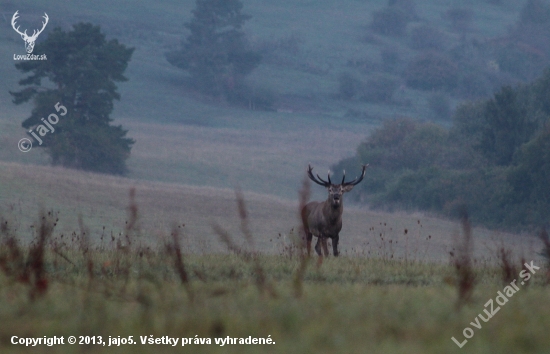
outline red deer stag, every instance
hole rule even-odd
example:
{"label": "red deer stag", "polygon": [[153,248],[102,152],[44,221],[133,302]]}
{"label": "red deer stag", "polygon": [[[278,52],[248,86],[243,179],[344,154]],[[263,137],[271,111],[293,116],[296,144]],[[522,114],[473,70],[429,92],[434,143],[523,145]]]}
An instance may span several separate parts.
{"label": "red deer stag", "polygon": [[332,184],[329,172],[328,181],[324,181],[318,174],[316,179],[312,172],[313,168],[308,164],[307,174],[312,181],[328,189],[328,199],[323,202],[311,202],[305,205],[301,211],[302,220],[307,242],[307,251],[309,256],[311,249],[311,243],[313,235],[318,237],[315,247],[317,254],[321,257],[321,244],[322,244],[324,255],[328,257],[327,237],[332,239],[333,252],[334,256],[338,256],[338,251],[339,233],[342,227],[343,201],[343,193],[351,191],[353,187],[362,181],[368,164],[362,166],[362,175],[349,182],[345,182],[345,170],[341,184]]}

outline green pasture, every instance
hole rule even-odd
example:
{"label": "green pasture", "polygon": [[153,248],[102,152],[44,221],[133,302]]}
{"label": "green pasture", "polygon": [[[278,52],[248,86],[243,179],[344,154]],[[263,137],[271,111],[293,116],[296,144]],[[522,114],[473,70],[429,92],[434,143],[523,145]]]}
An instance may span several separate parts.
{"label": "green pasture", "polygon": [[[182,284],[172,256],[164,251],[143,250],[129,253],[121,249],[90,250],[84,257],[79,249],[63,249],[56,254],[47,253],[48,288],[44,294],[30,298],[32,288],[0,273],[0,346],[3,352],[121,352],[246,352],[301,353],[305,352],[388,353],[545,353],[549,344],[546,331],[549,314],[545,304],[548,299],[544,266],[503,305],[495,315],[478,330],[470,324],[485,309],[484,305],[504,288],[500,269],[485,265],[475,266],[476,286],[470,301],[458,309],[454,270],[451,266],[347,256],[327,259],[320,263],[315,257],[307,263],[303,278],[299,278],[300,257],[283,252],[277,256],[259,255],[255,261],[247,261],[242,256],[213,254],[196,256],[184,254],[183,259],[189,282]],[[106,345],[68,345],[28,348],[10,343],[12,337],[55,336],[100,336]],[[140,336],[164,337],[181,338],[210,338],[212,344],[177,346],[140,344]],[[274,345],[215,345],[215,338],[249,338],[272,338]],[[137,344],[109,347],[109,337],[134,338]],[[451,339],[464,340],[464,327],[472,328],[474,334],[461,350]],[[266,276],[259,282],[258,266]]]}

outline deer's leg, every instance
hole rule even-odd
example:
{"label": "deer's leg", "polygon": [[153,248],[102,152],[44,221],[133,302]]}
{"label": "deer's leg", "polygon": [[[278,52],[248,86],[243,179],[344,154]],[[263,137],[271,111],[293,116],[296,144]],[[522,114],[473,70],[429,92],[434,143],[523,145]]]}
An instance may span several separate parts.
{"label": "deer's leg", "polygon": [[328,238],[327,237],[323,237],[322,241],[323,251],[325,256],[328,256],[329,255],[327,243]]}
{"label": "deer's leg", "polygon": [[312,233],[308,231],[306,231],[306,237],[307,251],[307,255],[310,256],[311,248],[312,237],[313,237]]}
{"label": "deer's leg", "polygon": [[323,237],[322,236],[318,236],[317,241],[315,246],[315,250],[318,255],[321,256],[322,256],[321,249],[321,241]]}
{"label": "deer's leg", "polygon": [[337,235],[332,238],[333,253],[336,258],[339,254],[338,249],[339,235]]}

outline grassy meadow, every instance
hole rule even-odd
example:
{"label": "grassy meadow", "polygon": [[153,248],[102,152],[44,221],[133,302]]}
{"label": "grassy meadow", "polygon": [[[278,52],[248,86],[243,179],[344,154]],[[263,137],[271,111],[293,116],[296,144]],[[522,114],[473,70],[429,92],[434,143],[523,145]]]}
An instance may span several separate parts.
{"label": "grassy meadow", "polygon": [[[451,265],[345,256],[323,260],[302,258],[283,249],[279,255],[252,255],[242,251],[236,254],[183,254],[180,263],[169,240],[161,247],[130,250],[122,247],[87,248],[77,239],[72,246],[51,248],[44,255],[44,268],[40,274],[47,274],[47,289],[35,283],[37,270],[32,267],[29,285],[17,280],[19,270],[14,259],[10,263],[12,274],[4,271],[0,277],[1,348],[3,352],[215,352],[261,352],[300,353],[312,351],[325,353],[344,352],[405,353],[544,353],[549,343],[546,333],[549,315],[545,302],[549,298],[542,269],[497,311],[494,317],[476,329],[471,324],[489,299],[494,299],[504,287],[500,268],[484,264],[475,267],[476,285],[473,297],[458,311],[456,305],[455,271]],[[65,345],[29,348],[8,344],[13,334],[19,337],[60,336],[92,336],[107,341],[105,345]],[[139,336],[182,338],[210,338],[211,344],[188,344],[184,348],[165,345],[143,345]],[[272,338],[274,345],[215,345],[215,338],[249,338]],[[139,343],[134,345],[109,346],[109,336],[133,339]],[[463,343],[465,326],[474,329],[474,335],[461,349],[451,341],[451,336]],[[2,248],[3,259],[14,252]]]}
{"label": "grassy meadow", "polygon": [[[352,155],[357,146],[385,118],[404,115],[424,120],[430,116],[428,93],[404,87],[399,98],[412,104],[378,104],[338,99],[338,75],[349,68],[348,61],[363,60],[380,66],[380,47],[397,47],[403,61],[415,55],[404,38],[376,38],[378,43],[364,39],[371,12],[385,6],[388,1],[243,1],[244,12],[254,16],[244,27],[252,47],[278,47],[278,55],[261,64],[248,79],[250,84],[273,91],[277,97],[274,111],[253,111],[195,94],[184,87],[185,75],[165,62],[164,53],[178,44],[186,33],[182,25],[189,17],[195,1],[24,1],[0,3],[0,148],[0,353],[130,352],[431,353],[546,353],[549,346],[548,274],[540,240],[532,233],[517,234],[472,227],[472,246],[462,261],[458,256],[466,227],[456,220],[445,220],[418,212],[382,212],[346,203],[340,242],[341,255],[337,258],[304,257],[299,241],[298,196],[308,162],[321,174],[341,159]],[[14,68],[12,55],[24,51],[23,43],[8,22],[17,9],[37,20],[45,10],[54,25],[66,28],[79,21],[98,23],[108,36],[136,48],[126,74],[130,81],[120,84],[121,102],[115,102],[114,123],[122,125],[136,141],[129,161],[129,176],[117,177],[48,166],[48,157],[36,147],[26,154],[17,150],[17,142],[26,135],[20,124],[28,115],[33,105],[14,106],[8,91],[17,91],[21,74]],[[475,12],[471,33],[490,37],[500,36],[514,22],[523,3],[503,0],[498,7],[487,2],[466,2]],[[495,317],[478,329],[469,324],[511,279],[519,279],[522,259],[542,267],[500,310]],[[75,345],[26,347],[11,344],[11,337],[73,336],[110,337],[131,337],[140,344],[119,346]],[[442,13],[457,1],[417,2],[419,17],[446,28]],[[139,336],[212,339],[211,345],[141,345]],[[215,338],[273,338],[273,345],[215,345]],[[461,350],[450,338],[462,341],[465,326],[472,328],[475,334]],[[248,216],[240,217],[235,189],[241,189]],[[312,184],[312,200],[326,199],[326,191]],[[460,36],[447,30],[450,41],[460,42]]]}
{"label": "grassy meadow", "polygon": [[[0,255],[0,350],[11,352],[171,352],[186,350],[197,352],[349,352],[405,353],[467,352],[472,353],[544,353],[548,343],[545,331],[548,314],[543,304],[548,297],[545,261],[538,255],[541,244],[536,238],[474,228],[471,268],[474,275],[471,294],[458,309],[462,278],[450,253],[458,254],[464,233],[460,224],[417,214],[388,214],[347,207],[341,237],[341,257],[303,257],[297,237],[297,203],[267,195],[244,191],[243,196],[248,215],[240,218],[234,190],[142,181],[55,168],[2,162],[1,184],[4,201]],[[520,257],[542,267],[488,323],[481,322],[481,327],[461,350],[452,342],[451,337],[463,342],[462,330],[484,309],[484,304],[504,288],[504,273],[519,281]],[[82,345],[27,348],[10,344],[11,336],[22,337],[100,335],[107,345]],[[139,336],[186,338],[210,338],[212,344],[187,345],[185,349],[162,345],[141,345]],[[270,335],[275,345],[215,345],[215,338],[265,338]],[[108,347],[108,336],[135,339],[139,344]],[[507,267],[500,250],[510,250]]]}

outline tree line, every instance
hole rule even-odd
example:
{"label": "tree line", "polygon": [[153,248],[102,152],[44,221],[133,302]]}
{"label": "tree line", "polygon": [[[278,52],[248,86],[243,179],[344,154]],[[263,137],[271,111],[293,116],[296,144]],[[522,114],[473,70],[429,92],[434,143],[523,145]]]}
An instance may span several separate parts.
{"label": "tree line", "polygon": [[[121,125],[111,125],[113,120],[110,116],[114,107],[113,101],[121,99],[116,83],[129,80],[123,75],[134,51],[114,39],[108,41],[99,26],[88,23],[77,23],[69,32],[57,27],[49,33],[47,39],[37,44],[34,50],[38,53],[45,53],[47,60],[24,61],[15,64],[16,69],[28,76],[20,80],[21,91],[10,92],[16,105],[31,101],[33,105],[31,115],[23,121],[22,127],[28,130],[29,137],[37,140],[38,146],[44,148],[52,164],[89,171],[125,175],[128,171],[126,162],[130,155],[134,140],[126,136],[127,132]],[[270,109],[270,100],[257,95],[255,90],[244,85],[244,78],[260,63],[261,55],[248,49],[244,37],[242,26],[251,16],[241,13],[243,5],[239,0],[196,0],[196,7],[190,22],[185,23],[191,34],[183,40],[179,49],[166,53],[167,62],[189,73],[191,87],[205,94],[226,99],[230,103],[262,109]]]}
{"label": "tree line", "polygon": [[371,167],[357,194],[358,201],[376,208],[388,209],[422,210],[440,215],[453,216],[466,207],[473,221],[491,227],[516,230],[537,227],[546,224],[550,206],[550,84],[550,68],[539,79],[527,84],[503,87],[490,98],[473,102],[465,102],[458,106],[452,117],[452,125],[448,129],[433,123],[416,121],[405,117],[387,120],[362,143],[358,147],[355,156],[341,161],[333,168],[337,171],[356,168],[361,163],[369,163]]}

